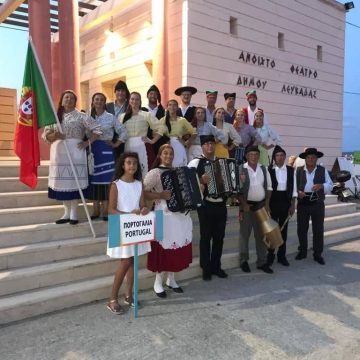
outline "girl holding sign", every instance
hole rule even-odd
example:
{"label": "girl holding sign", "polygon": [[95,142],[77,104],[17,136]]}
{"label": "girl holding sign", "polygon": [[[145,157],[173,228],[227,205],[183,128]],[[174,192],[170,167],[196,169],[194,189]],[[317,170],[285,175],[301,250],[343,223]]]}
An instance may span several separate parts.
{"label": "girl holding sign", "polygon": [[[146,215],[150,211],[145,207],[145,203],[141,180],[141,173],[138,154],[131,152],[125,152],[120,157],[116,165],[114,175],[114,180],[110,187],[109,200],[109,214],[122,214],[130,213],[140,215]],[[115,274],[111,296],[107,307],[113,314],[122,314],[124,311],[118,302],[118,293],[125,276],[127,276],[127,285],[124,303],[134,307],[132,293],[134,274],[134,267],[133,263],[134,253],[134,245],[107,248],[107,255],[113,258],[117,258],[121,259]],[[149,243],[138,244],[138,255],[143,255],[151,250]]]}
{"label": "girl holding sign", "polygon": [[151,271],[156,272],[154,287],[155,294],[162,298],[166,297],[166,293],[163,286],[163,278],[166,271],[167,277],[166,283],[167,287],[177,293],[183,293],[182,288],[176,283],[174,273],[187,268],[192,261],[192,221],[190,215],[177,212],[170,212],[165,201],[170,199],[171,193],[168,191],[164,191],[161,181],[161,174],[165,171],[172,167],[174,156],[174,149],[168,144],[164,144],[160,148],[152,170],[146,176],[144,180],[144,191],[146,199],[151,200],[155,202],[155,210],[163,210],[164,222],[164,234],[162,242],[152,241],[151,246],[152,251],[148,255],[148,261],[147,268]]}

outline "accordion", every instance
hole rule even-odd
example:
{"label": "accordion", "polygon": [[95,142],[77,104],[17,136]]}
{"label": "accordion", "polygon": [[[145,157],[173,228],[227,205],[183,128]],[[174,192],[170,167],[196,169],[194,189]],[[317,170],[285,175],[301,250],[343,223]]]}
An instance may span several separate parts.
{"label": "accordion", "polygon": [[208,193],[209,196],[214,198],[224,196],[229,196],[233,194],[240,194],[240,180],[239,165],[235,159],[216,159],[216,161],[205,164],[205,172],[209,177],[209,181],[207,185]]}
{"label": "accordion", "polygon": [[173,212],[184,212],[198,208],[202,205],[203,196],[200,187],[200,182],[195,168],[179,167],[165,171],[161,175],[161,180],[164,190],[169,190],[171,193],[171,199],[166,201],[169,210]]}

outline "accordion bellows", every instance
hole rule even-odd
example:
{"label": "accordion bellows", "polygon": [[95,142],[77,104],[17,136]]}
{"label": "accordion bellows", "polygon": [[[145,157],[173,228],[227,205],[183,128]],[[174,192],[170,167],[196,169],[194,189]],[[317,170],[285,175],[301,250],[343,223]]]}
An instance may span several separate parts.
{"label": "accordion bellows", "polygon": [[169,190],[171,193],[171,199],[166,201],[169,210],[173,212],[185,212],[190,210],[194,210],[202,205],[203,196],[200,187],[200,182],[195,168],[181,167],[162,172],[161,176],[161,180],[164,190]]}
{"label": "accordion bellows", "polygon": [[216,161],[205,164],[205,172],[209,177],[209,181],[207,185],[208,193],[210,197],[215,197],[227,196],[240,193],[240,181],[239,166],[235,159],[216,159]]}

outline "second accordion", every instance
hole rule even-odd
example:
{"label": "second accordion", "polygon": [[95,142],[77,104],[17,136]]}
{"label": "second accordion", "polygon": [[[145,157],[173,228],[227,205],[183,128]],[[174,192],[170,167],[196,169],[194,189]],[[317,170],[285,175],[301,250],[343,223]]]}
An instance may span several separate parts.
{"label": "second accordion", "polygon": [[179,167],[165,171],[161,175],[161,180],[164,190],[169,190],[171,193],[171,199],[166,201],[169,210],[173,212],[184,212],[196,209],[202,205],[203,196],[200,187],[199,179],[195,168]]}
{"label": "second accordion", "polygon": [[224,196],[229,196],[233,194],[240,194],[240,182],[239,165],[235,159],[223,159],[219,158],[212,162],[205,164],[205,172],[209,177],[209,181],[207,185],[208,193],[209,196],[214,198]]}

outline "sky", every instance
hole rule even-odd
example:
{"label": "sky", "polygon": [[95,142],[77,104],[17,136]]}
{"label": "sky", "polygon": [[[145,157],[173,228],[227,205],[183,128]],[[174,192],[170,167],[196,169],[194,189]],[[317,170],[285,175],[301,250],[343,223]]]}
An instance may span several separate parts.
{"label": "sky", "polygon": [[[354,0],[355,8],[349,11],[346,15],[345,49],[344,92],[343,123],[343,151],[349,151],[360,150],[360,120],[359,111],[356,106],[360,101],[360,0]],[[18,97],[21,90],[27,44],[28,32],[6,28],[3,24],[0,27],[0,41],[1,47],[0,66],[0,87],[14,88],[18,89]],[[346,1],[339,1],[343,3]]]}

